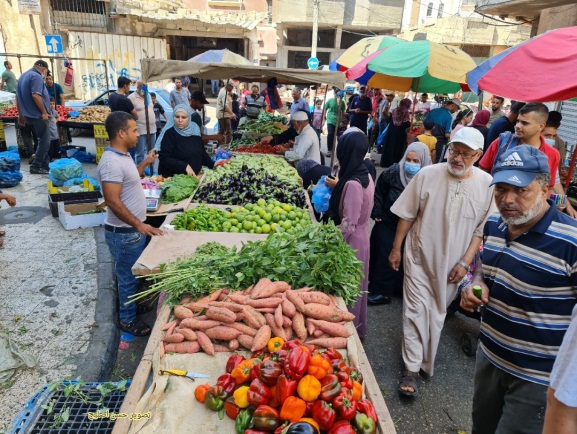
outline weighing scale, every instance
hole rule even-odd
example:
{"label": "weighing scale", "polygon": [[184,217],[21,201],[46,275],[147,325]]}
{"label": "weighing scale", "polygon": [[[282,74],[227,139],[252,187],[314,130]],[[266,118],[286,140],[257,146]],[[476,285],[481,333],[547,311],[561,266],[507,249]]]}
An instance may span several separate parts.
{"label": "weighing scale", "polygon": [[161,204],[161,198],[160,200],[161,193],[161,189],[144,189],[144,192],[146,200],[146,206],[147,212],[156,212],[159,208]]}

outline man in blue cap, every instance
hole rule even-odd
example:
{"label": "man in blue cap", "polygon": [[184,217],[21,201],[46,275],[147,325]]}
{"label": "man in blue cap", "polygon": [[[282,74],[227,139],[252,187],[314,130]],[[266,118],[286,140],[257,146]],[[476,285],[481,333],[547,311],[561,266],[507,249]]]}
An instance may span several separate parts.
{"label": "man in blue cap", "polygon": [[[500,215],[495,214],[488,219],[484,229],[484,249],[471,285],[464,290],[461,297],[461,307],[471,312],[481,305],[485,306],[482,316],[479,349],[477,353],[473,407],[473,434],[520,432],[542,434],[550,373],[564,335],[570,324],[572,311],[577,301],[577,221],[560,212],[549,198],[549,184],[550,174],[547,156],[532,146],[520,145],[507,151],[500,156],[493,169],[494,196]],[[474,293],[473,286],[480,286],[482,291],[480,299]]]}

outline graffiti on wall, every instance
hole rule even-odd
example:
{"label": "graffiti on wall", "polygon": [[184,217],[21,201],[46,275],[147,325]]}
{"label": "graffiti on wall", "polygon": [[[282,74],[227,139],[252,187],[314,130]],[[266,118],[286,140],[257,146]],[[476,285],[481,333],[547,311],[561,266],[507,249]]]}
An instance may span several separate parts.
{"label": "graffiti on wall", "polygon": [[109,58],[106,66],[104,62],[100,61],[95,64],[95,72],[84,73],[81,78],[82,82],[81,86],[82,88],[83,94],[89,94],[93,91],[101,92],[106,90],[107,86],[116,86],[117,78],[123,76],[128,78],[132,81],[135,81],[139,79],[141,75],[141,69],[139,68],[123,66],[121,69],[117,69],[113,60]]}
{"label": "graffiti on wall", "polygon": [[74,73],[75,77],[74,90],[76,97],[85,100],[96,97],[108,87],[115,87],[119,76],[127,77],[133,82],[141,78],[140,60],[147,57],[166,58],[166,44],[164,40],[156,38],[150,38],[121,35],[98,34],[83,32],[70,32],[69,48],[71,57],[86,59],[74,61]]}

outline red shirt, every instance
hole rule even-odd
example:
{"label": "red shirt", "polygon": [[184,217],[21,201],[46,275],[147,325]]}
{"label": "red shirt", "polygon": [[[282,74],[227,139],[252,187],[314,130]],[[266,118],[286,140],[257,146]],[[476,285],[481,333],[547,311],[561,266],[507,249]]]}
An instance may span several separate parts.
{"label": "red shirt", "polygon": [[[557,149],[553,148],[545,142],[543,136],[540,136],[541,142],[540,151],[548,157],[548,163],[550,171],[550,182],[549,186],[552,187],[557,183],[558,177],[558,171],[560,160],[560,155]],[[490,174],[492,171],[499,146],[499,138],[497,138],[489,146],[479,162],[479,167]]]}

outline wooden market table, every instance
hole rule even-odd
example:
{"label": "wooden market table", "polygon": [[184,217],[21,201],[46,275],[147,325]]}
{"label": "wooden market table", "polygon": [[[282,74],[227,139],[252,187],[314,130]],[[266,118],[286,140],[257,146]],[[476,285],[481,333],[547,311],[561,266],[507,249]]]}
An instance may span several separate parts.
{"label": "wooden market table", "polygon": [[[202,380],[202,383],[216,384],[216,380],[222,373],[227,360],[231,353],[216,353],[214,357],[201,352],[193,354],[166,354],[164,358],[160,359],[159,347],[163,332],[162,327],[170,320],[171,308],[167,305],[162,305],[144,353],[123,403],[120,412],[127,415],[150,413],[151,417],[132,421],[130,417],[118,418],[111,434],[125,434],[138,432],[160,434],[176,434],[180,432],[190,432],[190,426],[195,426],[195,432],[226,434],[235,434],[234,422],[227,418],[220,421],[217,414],[208,410],[196,401],[193,393],[195,384],[188,379],[156,375],[158,369],[182,369],[209,374],[210,378]],[[180,231],[166,231],[165,236],[153,238],[134,266],[133,273],[139,275],[146,275],[159,270],[160,264],[190,255],[201,245],[207,242],[218,242],[227,246],[241,246],[244,242],[264,239],[267,235],[259,234]],[[372,402],[378,415],[377,434],[392,434],[397,432],[363,347],[353,323],[349,322],[347,326],[352,335],[347,340],[346,356],[350,364],[359,368],[363,374],[365,394]],[[186,416],[173,417],[174,408],[187,408]],[[176,214],[168,214],[164,224],[169,224]],[[339,308],[347,309],[343,301],[339,298]]]}

